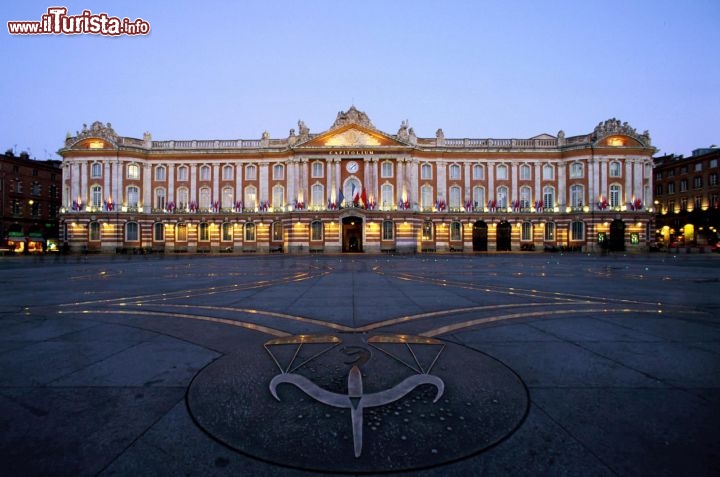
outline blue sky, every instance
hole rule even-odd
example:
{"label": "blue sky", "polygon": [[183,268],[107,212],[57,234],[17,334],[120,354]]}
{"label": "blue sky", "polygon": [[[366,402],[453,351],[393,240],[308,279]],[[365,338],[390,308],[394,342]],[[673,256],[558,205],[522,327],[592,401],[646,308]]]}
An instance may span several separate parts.
{"label": "blue sky", "polygon": [[[658,1],[402,1],[282,1],[250,2],[209,0],[202,2],[93,1],[49,2],[4,2],[0,8],[4,31],[0,36],[0,54],[5,66],[0,82],[4,111],[0,118],[0,149],[28,150],[39,159],[56,158],[65,136],[96,120],[110,122],[119,135],[138,137],[149,130],[155,139],[257,139],[266,129],[274,138],[285,137],[301,118],[314,133],[329,129],[337,113],[353,104],[367,113],[377,128],[394,134],[406,118],[419,137],[431,137],[442,127],[447,138],[525,138],[564,130],[568,136],[589,133],[599,122],[614,117],[650,134],[660,153],[690,154],[693,149],[720,143],[720,2],[716,0]],[[80,14],[84,9],[119,17],[142,18],[152,25],[148,36],[107,37],[92,35],[11,36],[4,22],[39,19],[55,3],[68,7],[68,14]]]}

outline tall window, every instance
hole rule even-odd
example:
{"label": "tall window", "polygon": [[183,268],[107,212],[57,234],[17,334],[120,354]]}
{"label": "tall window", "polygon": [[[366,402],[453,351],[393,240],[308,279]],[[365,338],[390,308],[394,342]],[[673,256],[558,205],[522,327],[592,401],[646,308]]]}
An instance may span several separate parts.
{"label": "tall window", "polygon": [[255,186],[245,187],[244,196],[244,207],[247,209],[254,210],[257,205],[257,194]]}
{"label": "tall window", "polygon": [[178,182],[179,181],[187,181],[188,179],[188,167],[186,166],[180,166],[177,171]]}
{"label": "tall window", "polygon": [[199,209],[209,209],[211,205],[211,192],[209,187],[202,187],[199,191],[198,205]]}
{"label": "tall window", "polygon": [[250,242],[254,242],[255,240],[255,224],[253,223],[246,223],[244,229],[244,231],[245,241]]}
{"label": "tall window", "polygon": [[221,207],[224,209],[231,209],[234,205],[233,200],[234,202],[234,189],[231,187],[224,187],[222,190],[222,194]]}
{"label": "tall window", "polygon": [[425,180],[429,180],[432,179],[432,166],[426,163],[421,165],[421,179]]}
{"label": "tall window", "polygon": [[234,176],[234,170],[233,166],[229,165],[225,165],[223,168],[223,179],[226,180],[232,180]]}
{"label": "tall window", "polygon": [[99,163],[93,163],[91,166],[91,177],[94,178],[98,178],[102,176],[102,165]]}
{"label": "tall window", "polygon": [[282,241],[283,239],[283,227],[281,222],[277,221],[276,221],[272,223],[272,240],[277,242],[278,241]]}
{"label": "tall window", "polygon": [[484,168],[482,165],[476,164],[474,165],[473,166],[473,179],[478,180],[483,180],[484,178]]}
{"label": "tall window", "polygon": [[93,185],[91,188],[91,206],[95,208],[100,208],[102,205],[102,190],[101,186],[97,185]]}
{"label": "tall window", "polygon": [[496,169],[496,178],[499,180],[505,180],[509,177],[508,176],[507,166],[503,165],[498,165]]}
{"label": "tall window", "polygon": [[571,237],[570,237],[572,241],[579,241],[584,240],[584,223],[581,221],[573,221],[571,224]]}
{"label": "tall window", "polygon": [[155,180],[158,181],[165,181],[166,179],[166,167],[164,166],[157,166],[155,169]]}
{"label": "tall window", "polygon": [[421,186],[421,208],[424,210],[430,210],[433,206],[433,191],[432,187],[428,185]]}
{"label": "tall window", "polygon": [[210,166],[206,165],[204,165],[200,167],[200,180],[203,181],[209,181],[211,177],[210,170]]}
{"label": "tall window", "polygon": [[153,240],[157,242],[161,242],[164,241],[165,237],[164,238],[165,232],[165,227],[163,223],[158,222],[154,224],[153,225]]}
{"label": "tall window", "polygon": [[128,206],[134,208],[138,206],[139,200],[139,188],[135,186],[129,186],[127,189],[127,202]]}
{"label": "tall window", "polygon": [[386,183],[381,186],[381,201],[380,199],[381,210],[392,210],[394,203],[394,187],[390,184]]}
{"label": "tall window", "polygon": [[203,241],[209,241],[209,224],[205,222],[199,224],[198,231],[198,240]]}
{"label": "tall window", "polygon": [[476,186],[473,189],[473,206],[476,208],[480,208],[481,210],[485,207],[486,203],[485,195],[485,191],[484,187]]}
{"label": "tall window", "polygon": [[496,204],[497,208],[508,208],[508,187],[502,186],[497,188],[497,193]]}
{"label": "tall window", "polygon": [[521,228],[521,240],[524,241],[530,241],[532,240],[532,236],[533,230],[532,223],[528,222],[523,222]]}
{"label": "tall window", "polygon": [[459,180],[460,178],[460,166],[456,164],[451,164],[449,170],[449,178],[452,180]]}
{"label": "tall window", "polygon": [[312,163],[311,172],[311,176],[314,178],[320,178],[324,177],[324,166],[322,162],[317,161]]}
{"label": "tall window", "polygon": [[137,222],[128,222],[125,226],[125,240],[129,242],[139,241],[139,227]]}
{"label": "tall window", "polygon": [[281,164],[275,164],[273,167],[273,179],[276,180],[283,180],[284,178],[284,166]]}
{"label": "tall window", "polygon": [[276,209],[282,208],[284,204],[284,187],[278,184],[272,187],[272,207]]}
{"label": "tall window", "polygon": [[531,200],[532,192],[531,188],[527,186],[520,187],[520,207],[524,209],[530,208],[531,204]]}
{"label": "tall window", "polygon": [[139,179],[140,175],[140,169],[138,165],[136,164],[129,164],[127,167],[127,178],[130,179]]}
{"label": "tall window", "polygon": [[621,175],[621,166],[620,162],[616,161],[614,161],[610,163],[609,169],[609,173],[610,177],[620,177]]}
{"label": "tall window", "polygon": [[462,204],[461,197],[461,188],[457,186],[451,186],[449,189],[449,199],[448,208],[455,210],[459,210]]}
{"label": "tall window", "polygon": [[455,221],[450,224],[450,240],[453,241],[461,241],[462,239],[462,224],[459,222]]}
{"label": "tall window", "polygon": [[572,163],[570,167],[570,178],[582,178],[584,175],[584,171],[583,164],[578,162],[574,163]]}
{"label": "tall window", "polygon": [[189,193],[187,188],[182,187],[177,189],[177,203],[176,205],[179,210],[184,210],[188,207],[189,201]]}
{"label": "tall window", "polygon": [[313,221],[311,224],[311,235],[310,240],[315,241],[321,241],[323,238],[323,226],[321,221]]}
{"label": "tall window", "polygon": [[543,179],[546,180],[554,180],[554,170],[553,166],[547,164],[543,166]]}
{"label": "tall window", "polygon": [[221,232],[221,240],[227,242],[234,240],[233,239],[233,231],[234,227],[232,223],[227,222],[223,222]]}
{"label": "tall window", "polygon": [[570,186],[571,200],[571,207],[582,207],[584,203],[584,186],[577,184]]}
{"label": "tall window", "polygon": [[257,167],[254,165],[247,165],[246,167],[245,176],[247,180],[256,180],[257,178]]}
{"label": "tall window", "polygon": [[546,222],[545,225],[544,240],[547,241],[555,241],[555,224],[552,222]]}
{"label": "tall window", "polygon": [[688,189],[688,183],[687,179],[682,179],[680,182],[680,192],[686,192]]}
{"label": "tall window", "polygon": [[99,222],[94,221],[89,223],[89,240],[92,241],[99,241],[100,239],[100,226]]}
{"label": "tall window", "polygon": [[180,224],[177,224],[175,232],[176,232],[176,242],[187,242],[187,224],[183,223],[178,223]]}
{"label": "tall window", "polygon": [[621,186],[617,184],[612,184],[609,189],[610,193],[609,194],[609,203],[610,207],[619,207],[621,204]]}
{"label": "tall window", "polygon": [[386,161],[382,163],[381,170],[381,177],[384,178],[389,178],[393,177],[393,163],[389,161]]}
{"label": "tall window", "polygon": [[382,225],[382,240],[388,241],[394,239],[394,225],[393,221],[385,220]]}
{"label": "tall window", "polygon": [[423,223],[422,230],[422,240],[426,241],[430,241],[433,240],[433,226],[432,222],[428,221],[427,221]]}
{"label": "tall window", "polygon": [[702,176],[697,176],[693,178],[693,186],[695,189],[699,189],[702,188],[703,184]]}
{"label": "tall window", "polygon": [[523,180],[530,180],[531,178],[531,169],[529,165],[521,165],[520,170],[520,179]]}
{"label": "tall window", "polygon": [[674,194],[675,192],[675,183],[673,182],[669,182],[667,185],[667,190],[668,194]]}
{"label": "tall window", "polygon": [[555,189],[551,186],[545,186],[543,189],[543,207],[548,208],[553,208],[555,205]]}
{"label": "tall window", "polygon": [[312,185],[311,192],[311,205],[313,208],[320,209],[325,206],[324,199],[324,185],[317,183]]}
{"label": "tall window", "polygon": [[156,188],[155,190],[155,194],[154,207],[157,209],[164,209],[166,205],[166,192],[164,188]]}

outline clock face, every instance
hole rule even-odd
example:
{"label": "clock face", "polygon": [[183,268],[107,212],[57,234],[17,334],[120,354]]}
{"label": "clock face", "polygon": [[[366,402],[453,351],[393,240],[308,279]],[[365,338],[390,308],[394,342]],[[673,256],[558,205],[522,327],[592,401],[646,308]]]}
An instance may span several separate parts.
{"label": "clock face", "polygon": [[356,173],[359,169],[359,165],[358,163],[354,161],[349,161],[346,167],[346,170],[350,173]]}

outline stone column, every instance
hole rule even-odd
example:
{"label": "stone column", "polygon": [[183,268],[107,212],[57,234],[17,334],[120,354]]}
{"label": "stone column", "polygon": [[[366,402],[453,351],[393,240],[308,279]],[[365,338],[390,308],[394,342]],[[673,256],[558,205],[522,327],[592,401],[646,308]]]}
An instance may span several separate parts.
{"label": "stone column", "polygon": [[190,202],[197,201],[197,164],[190,164],[190,181],[189,200]]}
{"label": "stone column", "polygon": [[175,164],[171,163],[168,166],[168,173],[167,177],[168,181],[167,202],[175,202],[174,196],[175,180]]}
{"label": "stone column", "polygon": [[142,207],[141,211],[147,213],[151,212],[153,204],[152,201],[152,188],[151,184],[152,174],[152,165],[147,163],[143,165],[142,171],[143,175],[142,196]]}
{"label": "stone column", "polygon": [[213,182],[212,191],[212,202],[219,201],[220,197],[220,193],[219,189],[220,185],[220,164],[216,162],[212,164],[212,178]]}

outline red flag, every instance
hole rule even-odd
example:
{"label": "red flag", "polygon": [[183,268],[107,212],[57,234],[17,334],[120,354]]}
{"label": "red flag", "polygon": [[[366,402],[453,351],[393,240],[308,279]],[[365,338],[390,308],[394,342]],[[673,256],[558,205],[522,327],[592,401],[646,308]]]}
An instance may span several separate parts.
{"label": "red flag", "polygon": [[358,205],[359,201],[359,193],[356,193],[353,199],[353,205],[356,206]]}
{"label": "red flag", "polygon": [[368,203],[367,194],[366,195],[366,190],[363,186],[361,196],[362,203],[364,207],[367,207]]}

